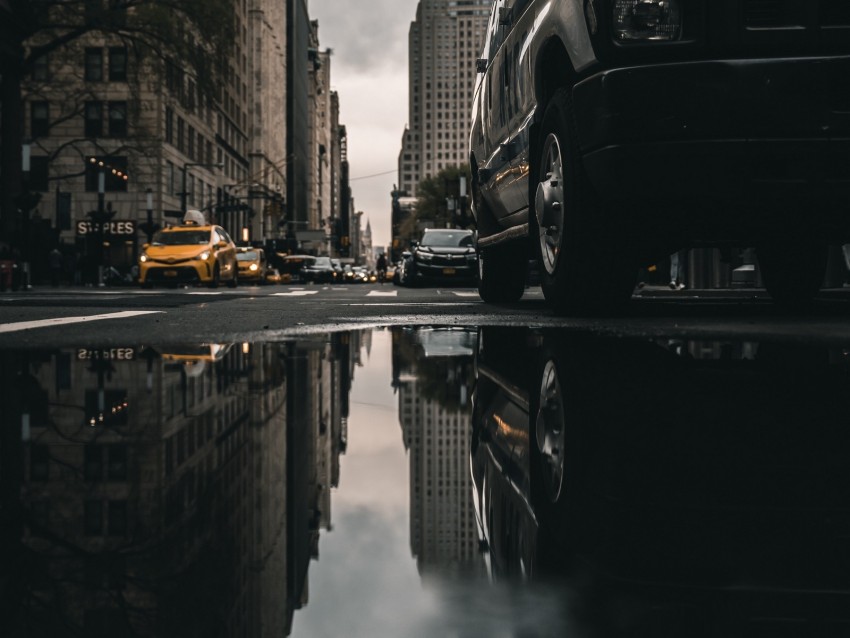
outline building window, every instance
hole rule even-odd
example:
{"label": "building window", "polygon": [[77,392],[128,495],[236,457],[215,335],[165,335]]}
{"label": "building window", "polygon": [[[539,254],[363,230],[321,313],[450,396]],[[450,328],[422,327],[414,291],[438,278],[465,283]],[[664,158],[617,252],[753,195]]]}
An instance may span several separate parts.
{"label": "building window", "polygon": [[167,106],[165,114],[165,139],[168,144],[173,144],[173,118],[174,120],[173,110]]}
{"label": "building window", "polygon": [[174,195],[176,191],[175,178],[175,167],[173,163],[167,160],[167,171],[166,175],[167,183],[167,195]]}
{"label": "building window", "polygon": [[85,121],[85,136],[89,138],[97,138],[102,136],[103,130],[103,107],[102,102],[96,101],[90,101],[85,103],[84,113]]}
{"label": "building window", "polygon": [[33,61],[32,72],[32,79],[35,81],[46,81],[50,79],[49,70],[49,57],[46,55],[42,55]]}
{"label": "building window", "polygon": [[31,102],[31,136],[35,138],[49,135],[50,124],[49,123],[49,103],[45,101]]}
{"label": "building window", "polygon": [[84,530],[86,535],[99,535],[103,533],[103,503],[98,500],[85,501],[84,510]]}
{"label": "building window", "polygon": [[103,52],[101,48],[85,48],[85,80],[90,81],[103,81]]}
{"label": "building window", "polygon": [[191,161],[195,161],[195,131],[194,127],[190,126],[188,128],[188,148],[187,153]]}
{"label": "building window", "polygon": [[123,82],[127,80],[127,47],[109,47],[109,80],[116,82]]}
{"label": "building window", "polygon": [[184,128],[185,126],[184,121],[181,117],[177,117],[177,149],[182,153],[184,149]]}
{"label": "building window", "polygon": [[127,103],[123,101],[108,102],[109,128],[109,137],[127,137]]}

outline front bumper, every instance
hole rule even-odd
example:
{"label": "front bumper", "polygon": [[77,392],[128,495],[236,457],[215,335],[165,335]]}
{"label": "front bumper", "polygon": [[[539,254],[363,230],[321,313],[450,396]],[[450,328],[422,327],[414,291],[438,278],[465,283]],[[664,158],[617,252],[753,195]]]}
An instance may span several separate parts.
{"label": "front bumper", "polygon": [[462,263],[438,264],[416,261],[414,268],[414,274],[416,278],[420,280],[461,281],[471,281],[476,279],[478,271],[477,262],[472,262],[466,261]]}
{"label": "front bumper", "polygon": [[713,221],[721,233],[731,231],[730,221],[744,234],[767,222],[793,225],[794,216],[805,209],[806,221],[850,239],[850,226],[847,221],[850,205],[850,56],[688,62],[615,69],[598,73],[574,86],[573,97],[579,143],[587,176],[604,200],[625,210],[687,211],[703,217],[702,231],[710,234]]}
{"label": "front bumper", "polygon": [[173,265],[150,262],[140,265],[139,283],[192,283],[196,282],[207,283],[212,281],[214,262],[205,262],[191,261]]}
{"label": "front bumper", "polygon": [[248,269],[240,269],[238,272],[238,276],[240,281],[247,282],[253,281],[260,282],[264,282],[265,278],[264,274],[260,271],[252,271]]}

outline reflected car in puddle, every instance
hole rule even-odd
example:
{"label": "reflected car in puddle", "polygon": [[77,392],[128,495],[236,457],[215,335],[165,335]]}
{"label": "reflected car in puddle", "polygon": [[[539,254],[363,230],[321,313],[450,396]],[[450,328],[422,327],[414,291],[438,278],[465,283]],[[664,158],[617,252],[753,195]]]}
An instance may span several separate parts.
{"label": "reflected car in puddle", "polygon": [[678,635],[705,636],[750,635],[754,632],[793,632],[800,622],[828,633],[850,622],[850,510],[848,506],[850,431],[844,425],[850,392],[848,361],[842,349],[816,350],[771,343],[704,343],[677,340],[632,341],[566,333],[483,328],[478,352],[471,459],[478,524],[492,580],[562,584],[573,618],[580,618],[593,635],[656,635],[661,627],[675,627]]}

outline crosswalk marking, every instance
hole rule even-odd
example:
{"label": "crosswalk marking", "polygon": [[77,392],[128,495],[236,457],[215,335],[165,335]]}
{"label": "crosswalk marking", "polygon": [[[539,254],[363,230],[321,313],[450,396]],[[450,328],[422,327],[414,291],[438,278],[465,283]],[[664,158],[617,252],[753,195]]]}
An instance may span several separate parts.
{"label": "crosswalk marking", "polygon": [[25,322],[19,322],[4,324],[0,324],[0,333],[7,333],[28,330],[38,328],[96,321],[112,319],[121,319],[154,314],[163,314],[162,311],[126,311],[99,315],[55,318]]}
{"label": "crosswalk marking", "polygon": [[305,296],[314,295],[319,292],[315,290],[310,291],[306,290],[294,290],[289,292],[283,293],[275,293],[271,296],[284,297],[301,297]]}
{"label": "crosswalk marking", "polygon": [[367,297],[397,297],[398,292],[397,290],[387,291],[389,292],[375,291],[373,290],[368,293]]}

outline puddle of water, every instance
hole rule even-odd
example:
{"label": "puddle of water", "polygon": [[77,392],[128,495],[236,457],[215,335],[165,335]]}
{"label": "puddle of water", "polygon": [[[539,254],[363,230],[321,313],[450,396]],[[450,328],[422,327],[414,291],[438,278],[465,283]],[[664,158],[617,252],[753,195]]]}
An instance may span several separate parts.
{"label": "puddle of water", "polygon": [[809,349],[767,343],[638,341],[532,329],[409,328],[332,334],[279,343],[221,344],[0,353],[5,403],[2,415],[3,575],[2,635],[393,636],[733,635],[817,627],[828,633],[850,621],[850,423],[850,357],[844,347]]}

